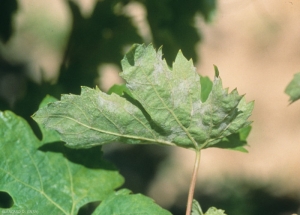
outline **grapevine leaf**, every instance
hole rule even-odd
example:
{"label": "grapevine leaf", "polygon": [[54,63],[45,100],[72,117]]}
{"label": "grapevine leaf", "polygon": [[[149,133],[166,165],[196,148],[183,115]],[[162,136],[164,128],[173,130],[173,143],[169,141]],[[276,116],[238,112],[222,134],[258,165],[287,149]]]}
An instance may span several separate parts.
{"label": "grapevine leaf", "polygon": [[[9,111],[4,112],[0,112],[0,155],[1,159],[0,166],[0,190],[9,194],[12,198],[14,203],[10,210],[19,211],[34,210],[44,214],[77,214],[79,208],[88,202],[99,201],[105,198],[123,183],[123,179],[111,165],[102,160],[96,160],[102,168],[88,168],[83,165],[72,162],[65,158],[63,154],[44,150],[45,152],[38,150],[42,142],[38,140],[25,120],[17,116]],[[1,213],[4,209],[0,208]],[[74,149],[73,153],[77,154]],[[98,155],[101,156],[100,150]]]}
{"label": "grapevine leaf", "polygon": [[204,215],[227,215],[223,212],[226,212],[224,210],[216,209],[215,207],[211,207],[211,209],[210,207]]}
{"label": "grapevine leaf", "polygon": [[[213,145],[212,147],[222,148],[226,149],[230,149],[242,152],[246,152],[247,154],[248,150],[243,147],[247,145],[247,141],[246,140],[251,130],[251,126],[247,126],[249,127],[245,127],[239,130],[239,132],[237,133],[232,134],[224,138],[219,142]],[[206,147],[210,147],[209,145]]]}
{"label": "grapevine leaf", "polygon": [[[228,137],[227,140],[237,140],[228,136],[237,133],[241,129],[249,126],[248,118],[251,114],[253,107],[253,103],[246,103],[242,96],[235,90],[229,93],[227,89],[223,89],[218,70],[215,66],[215,78],[212,83],[206,78],[202,78],[197,74],[192,62],[185,59],[182,53],[178,53],[172,68],[168,67],[167,63],[162,58],[161,48],[156,52],[152,45],[134,45],[122,61],[123,71],[121,75],[127,83],[125,88],[111,90],[117,92],[109,95],[102,92],[98,89],[82,88],[81,96],[73,95],[63,95],[60,101],[52,103],[41,109],[34,115],[34,119],[41,124],[51,129],[58,131],[62,140],[72,147],[89,147],[116,141],[133,144],[138,143],[155,143],[169,145],[175,145],[186,148],[192,148],[198,150],[209,147],[218,147],[217,143]],[[238,149],[246,144],[243,140],[229,147]]]}
{"label": "grapevine leaf", "polygon": [[289,99],[291,103],[292,103],[298,100],[299,98],[300,100],[300,73],[296,73],[298,74],[295,74],[292,80],[288,85],[285,90],[285,93],[290,96],[290,99]]}
{"label": "grapevine leaf", "polygon": [[201,101],[204,102],[206,101],[212,89],[213,84],[211,80],[207,77],[200,77],[201,91]]}
{"label": "grapevine leaf", "polygon": [[106,143],[117,141],[128,143],[140,143],[140,141],[162,143],[160,144],[175,145],[160,134],[160,133],[152,129],[151,124],[147,119],[142,110],[125,99],[115,94],[108,95],[102,92],[98,88],[94,89],[91,89],[87,87],[82,87],[81,96],[71,95],[63,95],[61,101],[48,104],[46,108],[42,108],[34,115],[34,119],[47,127],[57,131],[61,136],[61,137],[70,147],[89,147]]}
{"label": "grapevine leaf", "polygon": [[193,199],[192,208],[192,213],[190,214],[195,215],[203,215],[203,213],[200,205],[197,200]]}
{"label": "grapevine leaf", "polygon": [[[55,142],[60,140],[60,136],[59,135],[56,131],[47,129],[46,130],[43,126],[39,126],[43,135],[42,143],[40,144]],[[57,101],[57,99],[49,95],[47,95],[42,101],[39,106],[39,108],[42,108],[46,106],[50,103],[53,102]]]}
{"label": "grapevine leaf", "polygon": [[160,215],[171,215],[171,213],[166,210],[162,209],[161,207],[154,203],[154,201],[148,197],[144,196],[140,194],[131,194],[130,195],[131,191],[126,189],[122,189],[112,194],[101,203],[96,209],[93,214],[94,215],[108,214],[123,215],[130,215],[134,214],[147,215],[153,215],[151,214]]}
{"label": "grapevine leaf", "polygon": [[222,84],[217,67],[215,67],[215,79],[210,94],[205,102],[201,102],[201,87],[199,83],[200,76],[197,74],[192,62],[186,60],[181,52],[179,52],[171,70],[162,58],[162,51],[160,48],[157,53],[152,46],[138,45],[134,45],[131,50],[122,61],[123,71],[122,76],[127,82],[127,86],[133,95],[142,105],[153,121],[161,127],[172,141],[177,145],[189,148],[203,148],[207,145],[211,145],[218,142],[224,137],[236,132],[240,129],[251,124],[247,120],[251,114],[253,107],[253,103],[246,103],[235,89],[229,94],[227,89],[223,89]]}
{"label": "grapevine leaf", "polygon": [[[203,215],[202,209],[201,208],[199,203],[194,198],[192,206],[192,213],[190,214],[195,215]],[[227,215],[224,212],[224,210],[217,209],[214,207],[212,207],[207,210],[207,211],[204,215]]]}
{"label": "grapevine leaf", "polygon": [[120,96],[124,96],[124,94],[128,94],[128,95],[132,96],[129,90],[126,86],[125,84],[119,85],[116,84],[114,85],[108,90],[107,94],[109,94],[109,95],[113,93],[114,93]]}
{"label": "grapevine leaf", "polygon": [[42,101],[39,106],[39,108],[44,108],[42,107],[48,106],[46,105],[52,102],[56,102],[57,100],[57,99],[49,95],[47,95]]}

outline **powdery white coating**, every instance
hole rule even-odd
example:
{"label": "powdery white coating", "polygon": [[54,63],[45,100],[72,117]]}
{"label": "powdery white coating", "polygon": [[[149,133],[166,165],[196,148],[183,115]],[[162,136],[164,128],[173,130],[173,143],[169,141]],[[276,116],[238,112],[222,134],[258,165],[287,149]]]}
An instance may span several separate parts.
{"label": "powdery white coating", "polygon": [[189,84],[187,80],[182,80],[179,84],[174,86],[172,90],[173,108],[175,109],[185,103],[189,102]]}
{"label": "powdery white coating", "polygon": [[172,141],[176,138],[182,137],[180,138],[188,139],[187,135],[181,128],[177,126],[177,127],[174,126],[171,130],[170,135],[167,136],[167,140],[171,142],[174,142]]}

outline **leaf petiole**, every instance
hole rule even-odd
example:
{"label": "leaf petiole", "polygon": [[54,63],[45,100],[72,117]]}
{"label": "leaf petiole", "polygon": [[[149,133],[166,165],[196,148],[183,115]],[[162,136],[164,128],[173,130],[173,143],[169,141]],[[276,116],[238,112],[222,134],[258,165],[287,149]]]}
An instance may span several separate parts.
{"label": "leaf petiole", "polygon": [[196,150],[196,157],[195,159],[193,173],[190,185],[189,191],[187,204],[186,215],[191,215],[192,206],[194,193],[198,170],[199,169],[201,154],[201,150]]}

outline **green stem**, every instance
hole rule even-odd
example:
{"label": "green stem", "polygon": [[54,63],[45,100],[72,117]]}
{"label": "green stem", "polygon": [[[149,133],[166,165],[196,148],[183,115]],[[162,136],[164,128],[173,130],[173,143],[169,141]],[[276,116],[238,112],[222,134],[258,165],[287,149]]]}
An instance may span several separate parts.
{"label": "green stem", "polygon": [[197,149],[196,154],[196,156],[194,166],[193,173],[190,185],[189,191],[187,204],[186,215],[190,215],[191,214],[193,198],[194,194],[195,187],[196,183],[197,175],[200,163],[200,159],[201,155],[200,150],[198,151]]}

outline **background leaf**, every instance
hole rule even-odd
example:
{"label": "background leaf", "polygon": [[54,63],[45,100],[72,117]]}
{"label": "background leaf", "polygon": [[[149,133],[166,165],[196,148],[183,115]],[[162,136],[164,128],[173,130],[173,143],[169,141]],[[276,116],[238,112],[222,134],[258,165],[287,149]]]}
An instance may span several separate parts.
{"label": "background leaf", "polygon": [[224,210],[217,209],[214,207],[209,208],[208,211],[203,215],[226,215],[224,212]]}
{"label": "background leaf", "polygon": [[[203,215],[202,209],[201,209],[200,205],[197,200],[193,199],[195,200],[193,200],[192,211],[191,215]],[[227,215],[224,212],[224,210],[221,210],[214,207],[210,207],[204,215]]]}
{"label": "background leaf", "polygon": [[122,215],[131,215],[135,214],[140,215],[171,215],[171,213],[163,209],[154,203],[154,201],[148,197],[144,196],[140,194],[131,194],[131,190],[123,189],[112,194],[101,203],[96,209],[92,215],[103,215],[107,214]]}
{"label": "background leaf", "polygon": [[177,1],[163,0],[148,0],[146,1],[142,1],[145,5],[147,12],[147,18],[153,37],[153,42],[157,48],[158,47],[163,45],[166,56],[166,60],[170,66],[173,60],[176,56],[178,50],[181,49],[189,59],[191,58],[195,61],[197,61],[197,54],[194,45],[201,41],[201,35],[195,26],[195,16],[198,14],[202,15],[206,21],[211,21],[213,18],[215,13],[217,2],[213,0],[203,0],[199,1],[189,0],[182,1],[182,0]]}
{"label": "background leaf", "polygon": [[291,103],[297,101],[300,97],[300,73],[296,73],[298,74],[295,74],[292,80],[288,85],[285,90],[285,93],[290,96],[290,99],[289,99]]}
{"label": "background leaf", "polygon": [[[81,206],[89,202],[102,200],[123,183],[123,179],[114,168],[113,166],[100,159],[97,167],[89,168],[83,165],[72,162],[65,158],[62,153],[54,153],[44,147],[44,152],[40,151],[41,143],[35,136],[27,123],[21,118],[9,111],[4,112],[0,112],[0,156],[2,160],[0,164],[0,191],[7,192],[12,198],[14,203],[10,210],[36,210],[40,213],[51,214],[76,214]],[[97,155],[101,157],[100,148]]]}
{"label": "background leaf", "polygon": [[[224,138],[219,142],[213,145],[213,147],[221,148],[226,149],[230,149],[242,152],[247,152],[249,151],[245,148],[243,147],[247,145],[247,141],[246,140],[250,132],[252,127],[250,126],[248,126],[241,129],[240,129],[238,133],[234,133]],[[209,147],[209,146],[210,145],[206,146]]]}
{"label": "background leaf", "polygon": [[112,86],[107,92],[108,95],[109,93],[109,95],[113,93],[118,94],[116,95],[123,96],[126,92],[129,95],[131,95],[129,90],[128,89],[125,84],[120,85],[116,84]]}
{"label": "background leaf", "polygon": [[201,93],[201,101],[204,102],[206,101],[212,89],[213,84],[211,80],[210,81],[209,77],[200,77]]}
{"label": "background leaf", "polygon": [[[41,128],[42,136],[42,143],[49,143],[54,142],[62,140],[61,139],[59,135],[56,131],[52,130],[46,129],[42,126],[39,126],[40,130]],[[39,104],[39,108],[43,108],[44,107],[48,104],[52,102],[58,101],[57,99],[49,95],[47,95],[42,101],[40,105]]]}
{"label": "background leaf", "polygon": [[204,215],[226,215],[223,210],[218,209],[214,207],[212,207],[208,209]]}
{"label": "background leaf", "polygon": [[192,210],[192,211],[191,215],[203,215],[203,213],[200,205],[197,200],[193,199]]}
{"label": "background leaf", "polygon": [[18,4],[17,0],[2,0],[0,3],[0,40],[1,40],[5,43],[9,40],[13,32],[13,16],[15,12],[16,12],[18,8]]}

